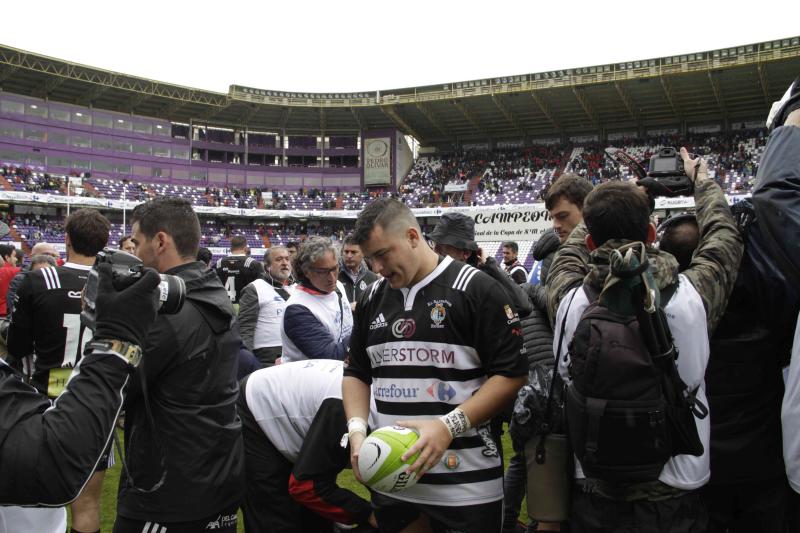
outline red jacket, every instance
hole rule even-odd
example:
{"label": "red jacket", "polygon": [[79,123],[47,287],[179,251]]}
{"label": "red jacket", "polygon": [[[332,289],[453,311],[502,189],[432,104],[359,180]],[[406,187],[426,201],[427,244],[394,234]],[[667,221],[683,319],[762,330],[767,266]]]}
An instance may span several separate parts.
{"label": "red jacket", "polygon": [[16,275],[22,269],[19,267],[13,267],[8,264],[4,264],[0,269],[0,316],[4,317],[7,316],[8,312],[6,301],[6,296],[11,282]]}

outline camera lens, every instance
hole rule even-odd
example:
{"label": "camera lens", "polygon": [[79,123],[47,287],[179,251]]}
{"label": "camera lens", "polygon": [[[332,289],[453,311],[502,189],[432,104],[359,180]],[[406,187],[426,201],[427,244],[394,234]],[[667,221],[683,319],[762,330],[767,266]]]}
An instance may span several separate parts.
{"label": "camera lens", "polygon": [[159,299],[161,303],[159,312],[165,314],[173,314],[179,312],[184,303],[186,291],[185,283],[183,279],[176,276],[162,274],[159,286]]}

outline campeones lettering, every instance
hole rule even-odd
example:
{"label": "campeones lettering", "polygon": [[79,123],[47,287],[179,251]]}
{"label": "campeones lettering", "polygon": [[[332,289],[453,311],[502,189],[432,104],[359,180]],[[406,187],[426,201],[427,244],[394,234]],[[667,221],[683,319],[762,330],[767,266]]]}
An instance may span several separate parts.
{"label": "campeones lettering", "polygon": [[383,364],[400,363],[431,363],[445,365],[453,365],[455,362],[455,356],[453,350],[441,350],[434,348],[398,347],[386,347],[382,349],[377,349],[371,348],[367,350],[373,365],[378,366]]}
{"label": "campeones lettering", "polygon": [[475,220],[476,224],[507,223],[524,223],[537,222],[541,220],[550,220],[549,213],[545,210],[539,210],[535,211],[501,212],[486,215],[479,213],[475,216]]}

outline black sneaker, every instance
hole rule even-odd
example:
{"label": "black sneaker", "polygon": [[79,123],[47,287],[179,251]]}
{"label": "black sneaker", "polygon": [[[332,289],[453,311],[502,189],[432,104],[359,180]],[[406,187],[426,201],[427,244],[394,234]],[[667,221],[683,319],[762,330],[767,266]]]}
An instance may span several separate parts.
{"label": "black sneaker", "polygon": [[797,77],[789,87],[786,92],[780,100],[773,103],[767,119],[766,126],[770,132],[774,129],[783,125],[789,114],[800,107],[800,77]]}

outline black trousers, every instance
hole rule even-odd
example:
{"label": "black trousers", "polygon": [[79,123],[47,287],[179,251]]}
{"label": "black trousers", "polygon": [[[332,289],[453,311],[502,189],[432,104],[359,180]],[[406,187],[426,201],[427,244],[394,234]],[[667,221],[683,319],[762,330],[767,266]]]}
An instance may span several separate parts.
{"label": "black trousers", "polygon": [[708,525],[708,515],[698,491],[688,492],[684,496],[658,501],[638,501],[632,502],[613,500],[577,489],[572,493],[573,499],[570,514],[570,533],[706,533]]}
{"label": "black trousers", "polygon": [[293,466],[274,446],[266,437],[256,422],[245,401],[246,379],[242,384],[238,405],[242,426],[245,456],[246,491],[242,507],[246,533],[326,533],[332,531],[332,524],[313,512],[305,508],[292,499],[288,492],[288,483]]}
{"label": "black trousers", "polygon": [[786,504],[789,487],[785,476],[776,479],[745,483],[718,485],[707,485],[700,490],[709,513],[709,533],[749,533],[757,531],[764,533],[785,533],[786,529]]}

